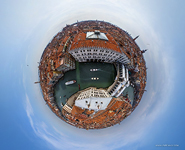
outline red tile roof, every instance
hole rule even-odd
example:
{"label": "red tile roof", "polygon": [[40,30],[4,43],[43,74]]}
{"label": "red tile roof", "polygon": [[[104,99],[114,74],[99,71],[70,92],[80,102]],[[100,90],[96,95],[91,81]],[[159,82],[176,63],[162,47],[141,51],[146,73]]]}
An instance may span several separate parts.
{"label": "red tile roof", "polygon": [[82,32],[81,32],[77,34],[74,38],[73,42],[72,42],[70,50],[76,49],[82,47],[101,47],[111,49],[116,51],[120,53],[121,53],[121,51],[118,45],[114,39],[111,35],[107,33],[106,35],[108,39],[108,41],[96,39],[86,39],[86,33]]}

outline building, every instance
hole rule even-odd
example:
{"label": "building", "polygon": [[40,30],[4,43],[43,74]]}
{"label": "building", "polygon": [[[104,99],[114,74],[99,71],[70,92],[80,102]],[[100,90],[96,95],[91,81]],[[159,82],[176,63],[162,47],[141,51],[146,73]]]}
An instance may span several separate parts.
{"label": "building", "polygon": [[106,90],[102,89],[97,89],[92,87],[90,88],[89,88],[81,93],[80,94],[77,98],[75,102],[75,106],[76,106],[87,109],[92,110],[99,111],[97,110],[102,110],[106,109],[112,98],[111,96]]}
{"label": "building", "polygon": [[130,63],[132,62],[130,57],[126,52],[122,50],[111,35],[107,33],[106,34],[102,32],[96,30],[93,32],[88,32],[86,33],[82,32],[75,36],[73,41],[68,52],[74,57],[76,61],[81,62],[88,62],[92,61],[103,62],[112,63],[117,62],[122,63],[133,68],[134,68],[133,64]]}
{"label": "building", "polygon": [[56,70],[59,71],[65,72],[71,70],[75,69],[75,60],[70,54],[66,53],[64,54],[63,54],[56,65]]}

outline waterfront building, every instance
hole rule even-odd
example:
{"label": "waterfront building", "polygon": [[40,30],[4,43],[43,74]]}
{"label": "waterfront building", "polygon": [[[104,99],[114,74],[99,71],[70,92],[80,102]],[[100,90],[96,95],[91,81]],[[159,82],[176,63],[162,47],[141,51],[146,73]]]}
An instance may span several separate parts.
{"label": "waterfront building", "polygon": [[76,106],[87,109],[92,110],[98,111],[99,110],[103,110],[107,108],[107,106],[111,100],[112,98],[111,96],[106,90],[102,89],[97,89],[92,87],[90,88],[89,88],[81,93],[80,94],[77,98],[75,102],[75,106]]}
{"label": "waterfront building", "polygon": [[88,32],[86,33],[82,32],[75,36],[73,42],[70,47],[70,49],[68,52],[74,57],[76,61],[81,62],[88,62],[92,61],[103,62],[112,63],[117,62],[122,63],[130,67],[130,68],[134,68],[134,66],[132,63],[130,56],[122,49],[119,46],[111,35],[107,33],[105,36],[105,33],[99,31],[95,31],[93,32]]}
{"label": "waterfront building", "polygon": [[75,60],[70,54],[66,53],[62,55],[58,62],[57,64],[56,62],[56,70],[59,71],[65,72],[71,70],[75,69]]}

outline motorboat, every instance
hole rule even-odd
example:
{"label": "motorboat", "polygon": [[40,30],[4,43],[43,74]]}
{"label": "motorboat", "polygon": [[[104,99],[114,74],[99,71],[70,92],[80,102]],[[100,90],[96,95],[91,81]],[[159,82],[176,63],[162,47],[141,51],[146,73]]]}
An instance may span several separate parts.
{"label": "motorboat", "polygon": [[76,80],[70,80],[72,81],[68,81],[64,84],[66,85],[70,85],[76,83]]}

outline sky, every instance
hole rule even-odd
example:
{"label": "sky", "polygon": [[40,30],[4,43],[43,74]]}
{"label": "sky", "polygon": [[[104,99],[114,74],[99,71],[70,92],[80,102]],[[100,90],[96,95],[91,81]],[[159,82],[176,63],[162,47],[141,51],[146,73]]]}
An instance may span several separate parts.
{"label": "sky", "polygon": [[[184,138],[185,140],[185,119],[184,115],[185,111],[184,65],[185,21],[185,9],[184,11],[185,2],[182,0],[177,1],[173,0],[154,1],[150,0],[96,0],[92,1],[88,0],[70,0],[66,1],[62,0],[9,0],[1,1],[0,10],[0,65],[1,69],[0,88],[1,99],[0,112],[0,149],[5,150],[22,150],[26,149],[31,150],[62,150],[66,149],[73,150],[121,150],[125,149],[138,150],[145,150],[166,149],[170,150],[179,149],[185,149]],[[83,130],[69,125],[58,118],[49,108],[43,100],[39,85],[34,83],[38,78],[38,63],[45,47],[58,32],[67,24],[71,24],[77,21],[90,20],[97,20],[106,21],[116,25],[124,30],[128,31],[132,37],[140,36],[136,41],[141,49],[149,49],[144,55],[147,67],[147,83],[146,90],[140,103],[133,113],[119,124],[109,128],[98,130]]]}

